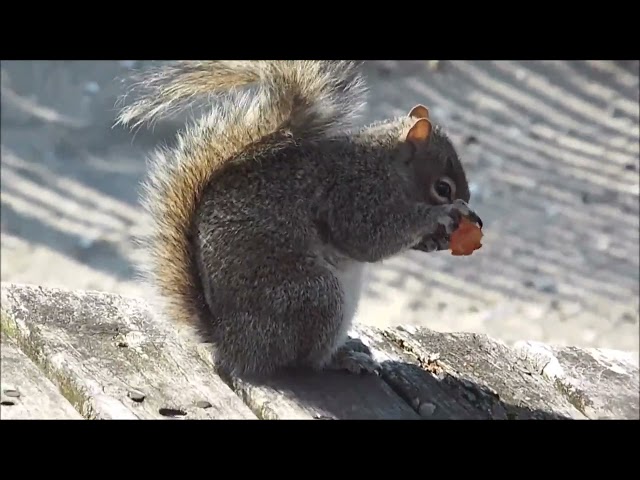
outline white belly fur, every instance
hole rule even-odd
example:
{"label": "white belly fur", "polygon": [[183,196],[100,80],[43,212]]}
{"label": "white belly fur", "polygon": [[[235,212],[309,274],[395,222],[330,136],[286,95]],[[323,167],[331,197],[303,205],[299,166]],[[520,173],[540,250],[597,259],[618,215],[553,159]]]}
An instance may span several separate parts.
{"label": "white belly fur", "polygon": [[340,346],[346,339],[357,311],[359,302],[364,284],[367,264],[353,261],[347,261],[340,264],[334,271],[341,285],[344,294],[343,315],[343,319],[336,346]]}

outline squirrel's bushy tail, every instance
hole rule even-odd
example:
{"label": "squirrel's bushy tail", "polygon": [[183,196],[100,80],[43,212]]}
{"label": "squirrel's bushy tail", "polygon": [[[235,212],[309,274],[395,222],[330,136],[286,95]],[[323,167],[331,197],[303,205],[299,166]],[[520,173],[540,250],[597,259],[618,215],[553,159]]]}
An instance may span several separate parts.
{"label": "squirrel's bushy tail", "polygon": [[[139,77],[132,91],[137,97],[136,101],[121,111],[117,122],[134,126],[149,122],[187,106],[199,96],[219,95],[221,102],[211,108],[211,112],[195,125],[180,133],[176,147],[158,150],[151,160],[148,179],[144,186],[143,205],[149,215],[150,233],[139,239],[146,257],[141,264],[141,273],[153,288],[164,314],[185,324],[198,327],[207,322],[208,312],[191,242],[193,217],[205,188],[224,163],[240,154],[246,146],[280,130],[299,138],[317,138],[350,127],[357,112],[364,103],[365,85],[355,63],[346,61],[202,61],[198,62],[181,62],[151,70]],[[256,91],[233,97],[227,93],[236,88],[256,84]],[[197,328],[204,333],[207,328]]]}
{"label": "squirrel's bushy tail", "polygon": [[365,83],[357,69],[357,63],[349,61],[214,61],[180,62],[148,71],[134,86],[134,93],[138,89],[138,98],[136,102],[123,109],[118,119],[120,123],[136,126],[156,119],[183,108],[200,96],[224,93],[239,87],[255,84],[258,88],[251,106],[240,100],[236,108],[251,114],[249,120],[261,130],[288,129],[295,136],[305,136],[324,133],[333,128],[341,128],[350,126],[356,113],[364,105]]}

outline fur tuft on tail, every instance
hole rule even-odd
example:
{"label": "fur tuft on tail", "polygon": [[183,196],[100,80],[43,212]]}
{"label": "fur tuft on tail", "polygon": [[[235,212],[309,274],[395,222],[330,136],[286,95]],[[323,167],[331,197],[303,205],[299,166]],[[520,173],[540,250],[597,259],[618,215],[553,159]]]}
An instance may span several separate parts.
{"label": "fur tuft on tail", "polygon": [[364,105],[365,83],[357,69],[357,63],[348,61],[199,61],[195,62],[182,62],[150,70],[136,79],[132,92],[138,96],[138,100],[123,109],[118,118],[119,124],[135,126],[150,122],[184,108],[203,95],[220,94],[254,84],[258,86],[255,124],[275,128],[289,129],[295,135],[321,134],[333,128],[350,127],[359,109]]}

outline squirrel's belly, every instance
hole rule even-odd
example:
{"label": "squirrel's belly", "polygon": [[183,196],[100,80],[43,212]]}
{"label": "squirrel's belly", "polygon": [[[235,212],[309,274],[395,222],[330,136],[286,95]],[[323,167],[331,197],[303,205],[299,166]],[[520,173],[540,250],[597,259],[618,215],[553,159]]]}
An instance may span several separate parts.
{"label": "squirrel's belly", "polygon": [[334,268],[334,272],[340,283],[344,295],[343,314],[343,319],[337,344],[341,344],[346,338],[349,330],[355,317],[366,277],[367,264],[353,261],[347,261]]}

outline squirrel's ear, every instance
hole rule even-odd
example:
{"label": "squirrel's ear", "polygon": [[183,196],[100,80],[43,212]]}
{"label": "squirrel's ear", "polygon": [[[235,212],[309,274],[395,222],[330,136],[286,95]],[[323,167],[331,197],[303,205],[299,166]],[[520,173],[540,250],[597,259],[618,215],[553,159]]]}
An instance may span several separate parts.
{"label": "squirrel's ear", "polygon": [[414,106],[410,112],[408,116],[415,119],[419,119],[423,118],[425,119],[429,119],[429,112],[428,108],[423,105],[419,104],[415,106]]}
{"label": "squirrel's ear", "polygon": [[407,134],[406,140],[415,143],[424,142],[428,140],[432,130],[432,126],[430,121],[426,118],[419,118],[416,122],[411,128]]}

